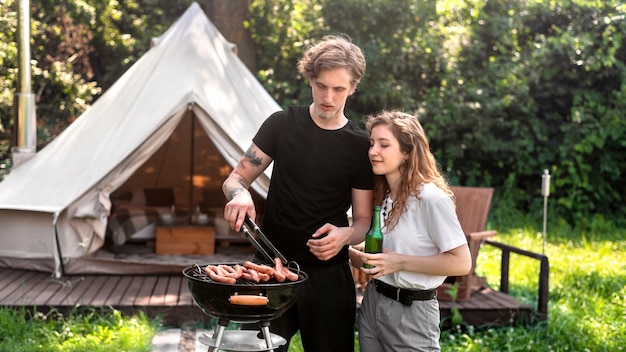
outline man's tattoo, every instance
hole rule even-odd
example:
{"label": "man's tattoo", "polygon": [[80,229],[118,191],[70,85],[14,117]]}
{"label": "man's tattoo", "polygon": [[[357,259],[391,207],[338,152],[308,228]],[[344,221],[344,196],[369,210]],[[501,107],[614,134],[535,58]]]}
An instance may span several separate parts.
{"label": "man's tattoo", "polygon": [[256,152],[251,149],[253,148],[249,148],[244,154],[244,158],[247,158],[248,162],[251,166],[256,167],[261,166],[263,160],[259,157],[257,157]]}
{"label": "man's tattoo", "polygon": [[235,181],[242,187],[237,187],[237,186],[230,188],[228,187],[226,183],[222,186],[222,188],[223,192],[227,194],[227,196],[228,200],[232,200],[237,194],[248,189],[248,185],[241,179]]}
{"label": "man's tattoo", "polygon": [[246,183],[243,179],[238,179],[237,182],[241,185],[244,190],[247,189],[248,189],[248,185]]}

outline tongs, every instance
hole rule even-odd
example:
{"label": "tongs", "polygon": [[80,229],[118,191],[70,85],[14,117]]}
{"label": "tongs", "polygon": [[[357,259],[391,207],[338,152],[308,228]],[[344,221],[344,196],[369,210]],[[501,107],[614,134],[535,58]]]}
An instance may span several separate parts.
{"label": "tongs", "polygon": [[284,265],[287,265],[287,260],[276,248],[269,240],[256,223],[246,214],[244,222],[240,230],[258,251],[267,259],[269,263],[274,263],[274,258],[279,258]]}

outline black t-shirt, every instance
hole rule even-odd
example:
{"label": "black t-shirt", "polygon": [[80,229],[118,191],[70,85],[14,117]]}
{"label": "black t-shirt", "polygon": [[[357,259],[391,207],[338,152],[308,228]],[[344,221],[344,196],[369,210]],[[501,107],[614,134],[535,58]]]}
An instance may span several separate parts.
{"label": "black t-shirt", "polygon": [[[373,186],[373,175],[368,156],[369,140],[366,132],[350,121],[342,128],[335,130],[325,130],[316,125],[310,115],[308,106],[297,106],[273,114],[267,118],[253,139],[257,146],[274,160],[272,175],[262,223],[263,230],[273,243],[288,259],[304,265],[312,264],[324,265],[308,249],[306,242],[315,231],[325,223],[330,223],[339,227],[348,226],[347,211],[351,205],[351,189],[371,190]],[[347,246],[334,258],[324,263],[335,264],[348,259]]]}

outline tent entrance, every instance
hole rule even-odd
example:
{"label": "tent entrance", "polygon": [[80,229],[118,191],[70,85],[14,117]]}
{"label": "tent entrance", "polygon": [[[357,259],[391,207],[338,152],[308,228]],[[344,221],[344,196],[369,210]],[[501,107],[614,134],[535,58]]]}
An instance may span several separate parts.
{"label": "tent entrance", "polygon": [[[112,206],[105,243],[116,248],[128,243],[145,243],[155,238],[155,226],[176,224],[186,226],[207,225],[215,226],[217,239],[234,235],[223,218],[223,207],[226,201],[221,188],[223,182],[230,173],[232,168],[203,129],[192,110],[187,110],[181,121],[163,145],[122,184],[116,191],[111,194]],[[262,212],[264,199],[253,192],[258,211]]]}
{"label": "tent entrance", "polygon": [[[232,169],[203,130],[192,112],[187,111],[179,124],[164,144],[142,165],[135,172],[114,194],[117,196],[122,195],[126,197],[131,196],[131,203],[148,206],[170,206],[174,205],[177,211],[185,212],[191,215],[196,206],[215,207],[222,207],[225,203],[225,198],[221,190],[222,183]],[[167,199],[159,199],[158,195],[145,197],[146,191],[151,189],[171,189],[173,194],[173,204],[163,204]],[[186,221],[190,223],[192,219],[189,215]]]}

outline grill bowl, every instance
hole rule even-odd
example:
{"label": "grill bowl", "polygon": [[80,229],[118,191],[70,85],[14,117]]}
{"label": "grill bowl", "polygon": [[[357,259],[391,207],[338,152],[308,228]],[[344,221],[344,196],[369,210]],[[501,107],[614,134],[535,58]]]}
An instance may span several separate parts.
{"label": "grill bowl", "polygon": [[[273,320],[281,315],[292,306],[300,292],[302,283],[309,278],[303,270],[298,273],[299,279],[295,281],[287,281],[280,283],[273,279],[267,282],[259,283],[240,279],[234,284],[227,284],[214,281],[202,273],[202,269],[208,265],[220,265],[218,264],[191,265],[183,270],[183,275],[187,278],[189,290],[195,303],[207,315],[220,319],[224,319],[234,322],[246,323]],[[229,299],[233,296],[262,296],[267,297],[268,302],[264,305],[244,305],[232,304]]]}

